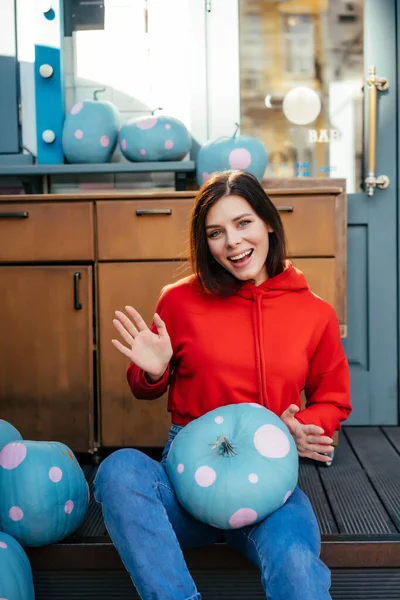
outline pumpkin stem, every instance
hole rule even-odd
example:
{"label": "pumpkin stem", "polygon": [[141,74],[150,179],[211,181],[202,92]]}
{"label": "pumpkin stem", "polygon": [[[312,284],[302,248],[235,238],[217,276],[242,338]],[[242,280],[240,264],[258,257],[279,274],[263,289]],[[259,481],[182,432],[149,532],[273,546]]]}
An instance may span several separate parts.
{"label": "pumpkin stem", "polygon": [[233,444],[231,444],[229,440],[222,433],[217,439],[211,446],[213,450],[217,450],[219,455],[224,456],[229,456],[229,457],[233,456],[237,453],[235,448]]}
{"label": "pumpkin stem", "polygon": [[235,131],[232,137],[235,138],[240,128],[240,124],[239,123],[235,123],[236,127]]}
{"label": "pumpkin stem", "polygon": [[154,115],[155,112],[159,110],[163,110],[163,108],[161,107],[157,107],[159,108],[156,108],[151,111],[151,115]]}
{"label": "pumpkin stem", "polygon": [[93,98],[96,102],[98,99],[98,95],[101,91],[102,92],[106,91],[106,88],[100,88],[102,89],[98,89],[94,91],[93,96]]}

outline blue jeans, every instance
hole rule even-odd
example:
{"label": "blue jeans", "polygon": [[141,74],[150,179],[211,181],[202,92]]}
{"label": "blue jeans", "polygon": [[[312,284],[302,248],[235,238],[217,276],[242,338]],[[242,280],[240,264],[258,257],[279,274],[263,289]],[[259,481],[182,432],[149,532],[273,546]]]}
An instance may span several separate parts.
{"label": "blue jeans", "polygon": [[182,549],[205,546],[220,541],[225,541],[233,546],[260,569],[262,583],[268,600],[330,600],[330,571],[319,558],[320,546],[320,534],[318,525],[309,500],[298,487],[283,507],[258,524],[239,529],[222,531],[197,520],[187,513],[179,504],[165,469],[165,461],[169,447],[180,427],[172,426],[161,463],[134,449],[123,449],[116,451],[101,463],[95,481],[95,498],[102,506],[105,524],[112,540],[142,600],[200,600],[201,596],[186,566]]}

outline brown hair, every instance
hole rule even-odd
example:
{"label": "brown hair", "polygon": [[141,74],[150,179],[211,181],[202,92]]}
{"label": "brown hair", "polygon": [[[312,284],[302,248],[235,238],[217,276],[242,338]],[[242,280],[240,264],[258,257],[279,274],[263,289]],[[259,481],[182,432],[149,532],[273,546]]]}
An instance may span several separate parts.
{"label": "brown hair", "polygon": [[193,272],[197,275],[203,289],[214,294],[223,295],[229,295],[234,293],[238,290],[242,283],[218,263],[213,258],[209,249],[205,228],[206,216],[210,208],[221,198],[225,196],[236,195],[245,199],[261,219],[274,230],[269,235],[269,250],[266,262],[266,266],[268,277],[273,277],[284,271],[284,261],[286,257],[286,247],[285,236],[281,219],[279,213],[255,176],[247,172],[239,171],[225,171],[216,174],[203,185],[197,194],[191,216],[190,233],[190,254]]}

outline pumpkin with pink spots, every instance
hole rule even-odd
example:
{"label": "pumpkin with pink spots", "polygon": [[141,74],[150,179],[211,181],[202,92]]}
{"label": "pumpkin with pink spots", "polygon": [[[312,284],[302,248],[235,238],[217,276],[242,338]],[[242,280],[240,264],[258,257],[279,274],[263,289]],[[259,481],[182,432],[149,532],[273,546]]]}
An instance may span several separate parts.
{"label": "pumpkin with pink spots", "polygon": [[19,543],[12,537],[5,533],[0,532],[0,600],[34,600],[35,596],[30,562],[25,552]]}
{"label": "pumpkin with pink spots", "polygon": [[71,450],[65,445],[59,442],[45,442],[21,440],[12,442],[3,447],[0,453],[0,530],[10,534],[24,546],[40,546],[54,543],[72,534],[81,524],[86,516],[89,500],[87,483],[83,472]]}
{"label": "pumpkin with pink spots", "polygon": [[119,134],[119,142],[122,154],[130,161],[137,162],[162,161],[177,161],[182,159],[191,150],[191,137],[185,125],[179,120],[173,117],[162,115],[153,115],[129,119],[121,128]]}
{"label": "pumpkin with pink spots", "polygon": [[105,163],[110,161],[117,144],[120,116],[116,107],[111,102],[94,100],[85,100],[75,104],[67,114],[64,122],[62,140],[63,150],[65,157],[69,163]]}
{"label": "pumpkin with pink spots", "polygon": [[176,436],[168,453],[166,464],[167,471],[181,505],[198,520],[222,529],[233,529],[257,523],[285,504],[297,485],[298,475],[298,455],[296,445],[288,429],[279,417],[261,405],[249,403],[241,403],[224,406],[209,412],[185,426]]}
{"label": "pumpkin with pink spots", "polygon": [[249,172],[262,181],[268,160],[267,153],[264,144],[259,140],[249,136],[237,135],[239,128],[238,125],[232,137],[220,137],[215,140],[209,141],[199,150],[196,161],[196,172],[198,185],[202,186],[214,173],[229,170],[239,170]]}

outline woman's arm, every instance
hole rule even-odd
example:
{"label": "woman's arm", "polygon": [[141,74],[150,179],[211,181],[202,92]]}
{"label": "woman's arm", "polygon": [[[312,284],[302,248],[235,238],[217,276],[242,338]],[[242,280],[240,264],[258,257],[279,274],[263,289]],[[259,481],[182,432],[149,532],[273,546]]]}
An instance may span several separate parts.
{"label": "woman's arm", "polygon": [[326,435],[331,437],[335,431],[340,429],[340,423],[347,419],[351,411],[350,392],[350,379],[348,362],[343,349],[340,337],[340,332],[336,314],[333,307],[329,319],[312,357],[309,362],[309,373],[306,381],[305,392],[307,401],[305,409],[300,411],[296,414],[296,419],[303,424],[312,424],[322,427]]}

